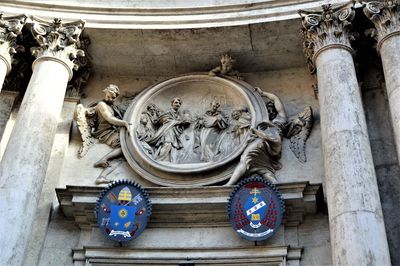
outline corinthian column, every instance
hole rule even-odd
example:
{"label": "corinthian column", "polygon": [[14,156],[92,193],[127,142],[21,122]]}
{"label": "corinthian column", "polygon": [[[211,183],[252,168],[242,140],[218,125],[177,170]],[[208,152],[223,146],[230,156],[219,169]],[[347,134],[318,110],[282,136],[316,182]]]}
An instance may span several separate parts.
{"label": "corinthian column", "polygon": [[323,5],[323,11],[313,12],[299,11],[302,19],[305,49],[307,55],[317,74],[319,96],[326,189],[328,205],[332,256],[334,265],[390,265],[390,260],[378,189],[365,118],[352,55],[353,51],[350,45],[351,36],[349,28],[354,17],[354,11],[351,6],[342,6],[334,9],[329,5]]}
{"label": "corinthian column", "polygon": [[386,1],[384,2],[371,2],[366,4],[364,8],[364,12],[369,19],[374,23],[375,29],[372,34],[377,41],[377,48],[378,52],[381,56],[385,78],[388,98],[397,152],[399,163],[400,161],[400,52],[400,5],[398,1]]}
{"label": "corinthian column", "polygon": [[55,19],[53,23],[35,20],[32,26],[32,32],[39,46],[31,48],[32,54],[37,58],[33,64],[33,72],[23,100],[10,138],[0,166],[0,208],[1,212],[0,219],[2,234],[0,238],[0,262],[5,265],[23,265],[28,241],[32,231],[32,227],[44,179],[59,118],[68,81],[72,78],[73,70],[77,66],[74,62],[77,56],[84,56],[83,51],[78,49],[79,37],[84,25],[83,21],[62,24],[60,19]]}
{"label": "corinthian column", "polygon": [[0,91],[2,87],[6,76],[11,70],[11,66],[13,58],[13,54],[17,53],[19,51],[23,51],[24,47],[20,45],[17,45],[16,40],[18,35],[21,34],[22,29],[25,24],[27,17],[26,15],[15,16],[11,17],[3,17],[3,13],[0,13]]}

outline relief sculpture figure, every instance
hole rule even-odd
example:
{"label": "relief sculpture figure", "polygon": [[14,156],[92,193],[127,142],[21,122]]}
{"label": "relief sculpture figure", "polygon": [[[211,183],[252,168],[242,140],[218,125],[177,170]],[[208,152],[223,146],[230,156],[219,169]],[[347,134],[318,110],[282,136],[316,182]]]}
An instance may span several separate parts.
{"label": "relief sculpture figure", "polygon": [[209,71],[208,75],[211,76],[216,76],[219,74],[236,77],[237,79],[242,80],[243,78],[237,70],[233,69],[233,68],[235,61],[229,54],[223,54],[220,59],[220,65],[216,67]]}
{"label": "relief sculpture figure", "polygon": [[228,122],[226,118],[221,111],[219,111],[220,104],[216,101],[212,101],[210,105],[210,109],[206,111],[204,115],[197,122],[196,126],[200,131],[200,137],[199,135],[201,153],[200,160],[206,162],[212,161],[221,153],[220,146],[221,148],[221,143],[225,135],[224,131],[228,126]]}
{"label": "relief sculpture figure", "polygon": [[189,126],[190,122],[183,116],[179,110],[182,104],[182,100],[179,98],[174,98],[171,102],[171,109],[161,114],[156,122],[157,129],[152,138],[147,141],[150,146],[154,147],[154,153],[153,158],[156,160],[176,163],[177,161],[178,152],[177,151],[183,148],[183,145],[180,138],[185,128]]}
{"label": "relief sculpture figure", "polygon": [[103,91],[105,95],[104,99],[100,101],[94,106],[89,108],[85,108],[80,103],[77,107],[75,114],[75,119],[82,137],[83,143],[77,155],[81,158],[86,155],[90,147],[94,143],[94,139],[98,139],[100,143],[104,143],[114,149],[111,152],[107,154],[94,164],[95,167],[99,167],[104,169],[96,180],[96,184],[112,182],[107,177],[121,162],[121,160],[115,164],[111,165],[112,160],[122,157],[122,148],[121,150],[119,131],[120,127],[124,127],[129,130],[130,123],[126,121],[122,120],[123,114],[122,112],[114,103],[119,94],[119,87],[110,83]]}
{"label": "relief sculpture figure", "polygon": [[142,112],[142,113],[139,120],[140,123],[136,131],[138,138],[141,143],[143,148],[148,154],[153,155],[154,152],[152,148],[147,142],[151,140],[153,137],[156,131],[156,124],[158,120],[161,113],[161,110],[154,104],[150,104],[146,107],[146,111]]}
{"label": "relief sculpture figure", "polygon": [[243,175],[256,173],[262,176],[272,183],[278,182],[275,175],[276,170],[280,170],[282,166],[279,161],[281,157],[283,136],[289,138],[291,143],[290,148],[301,163],[306,161],[305,150],[305,143],[310,133],[313,123],[313,116],[311,107],[307,107],[300,113],[288,122],[286,113],[283,105],[279,97],[271,93],[261,91],[258,87],[254,89],[262,96],[268,98],[265,102],[269,115],[268,119],[260,123],[254,128],[249,128],[250,137],[248,144],[241,156],[240,160],[233,173],[230,179],[226,185],[234,185]]}
{"label": "relief sculpture figure", "polygon": [[239,145],[243,140],[245,136],[245,133],[249,130],[251,123],[251,116],[248,112],[247,110],[242,108],[243,109],[237,109],[233,111],[232,111],[231,115],[232,119],[232,126],[233,126],[232,130],[231,130],[234,136],[234,143],[235,145]]}

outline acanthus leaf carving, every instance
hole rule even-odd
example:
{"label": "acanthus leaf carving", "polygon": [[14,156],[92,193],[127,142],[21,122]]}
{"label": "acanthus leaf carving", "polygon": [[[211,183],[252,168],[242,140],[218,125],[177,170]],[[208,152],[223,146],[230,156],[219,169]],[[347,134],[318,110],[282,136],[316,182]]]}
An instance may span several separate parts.
{"label": "acanthus leaf carving", "polygon": [[400,34],[400,18],[399,13],[400,9],[400,5],[399,1],[395,0],[381,2],[373,1],[366,4],[363,10],[365,15],[374,23],[375,28],[371,32],[371,36],[377,40],[378,44],[378,51],[383,41],[394,34]]}
{"label": "acanthus leaf carving", "polygon": [[90,39],[86,36],[81,36],[80,41],[77,45],[78,48],[84,51],[85,55],[84,57],[77,57],[76,62],[79,68],[71,79],[68,84],[66,93],[66,97],[70,97],[79,98],[88,81],[91,76],[93,67],[92,66],[92,58],[87,51],[90,44]]}
{"label": "acanthus leaf carving", "polygon": [[315,59],[319,52],[331,46],[339,46],[344,48],[353,53],[350,43],[354,38],[354,37],[351,31],[351,23],[354,18],[355,14],[353,6],[348,4],[335,7],[329,4],[325,5],[322,5],[322,11],[308,11],[300,10],[299,13],[302,19],[302,33],[304,41],[303,44],[303,48],[309,67],[311,73],[316,73]]}
{"label": "acanthus leaf carving", "polygon": [[17,38],[21,33],[24,26],[26,22],[27,16],[23,14],[23,15],[14,16],[10,17],[4,17],[2,12],[0,15],[0,56],[7,65],[8,71],[9,73],[11,70],[11,65],[13,62],[13,55],[19,52],[23,52],[25,48],[21,45],[17,44]]}
{"label": "acanthus leaf carving", "polygon": [[47,57],[59,59],[69,67],[70,71],[75,70],[79,69],[78,57],[85,57],[85,52],[79,48],[80,42],[80,38],[84,25],[84,21],[81,20],[68,23],[62,23],[61,19],[57,18],[51,23],[39,19],[35,17],[32,18],[34,23],[31,29],[32,34],[36,40],[36,41],[39,46],[31,48],[31,54],[38,59],[42,57]]}

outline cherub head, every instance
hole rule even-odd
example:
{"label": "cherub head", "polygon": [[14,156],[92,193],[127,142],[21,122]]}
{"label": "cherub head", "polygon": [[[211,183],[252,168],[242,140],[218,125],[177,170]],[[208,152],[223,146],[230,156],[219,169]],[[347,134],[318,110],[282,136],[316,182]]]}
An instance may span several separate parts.
{"label": "cherub head", "polygon": [[220,60],[222,69],[225,71],[229,72],[233,67],[235,60],[228,54],[224,54],[222,55]]}
{"label": "cherub head", "polygon": [[113,84],[109,84],[103,91],[105,94],[104,100],[109,103],[113,103],[115,100],[119,95],[119,90],[118,86]]}

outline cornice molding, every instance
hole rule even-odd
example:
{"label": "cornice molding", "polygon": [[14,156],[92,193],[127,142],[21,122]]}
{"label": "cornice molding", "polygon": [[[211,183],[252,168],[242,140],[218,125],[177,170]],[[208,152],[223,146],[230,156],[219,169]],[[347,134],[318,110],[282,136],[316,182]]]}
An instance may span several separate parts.
{"label": "cornice molding", "polygon": [[[71,21],[81,18],[86,21],[85,28],[133,29],[177,29],[219,27],[243,25],[283,20],[298,19],[297,10],[302,9],[319,8],[326,0],[313,1],[309,0],[260,0],[250,3],[245,0],[229,1],[226,3],[223,1],[210,1],[210,6],[199,6],[198,1],[175,1],[176,6],[166,6],[165,1],[159,0],[160,5],[141,4],[141,2],[135,2],[135,6],[125,7],[112,5],[92,6],[82,3],[68,5],[66,1],[55,2],[43,1],[9,0],[3,0],[1,10],[7,13],[14,14],[25,13],[45,18],[49,20],[55,17],[61,17],[65,20]],[[337,3],[345,3],[345,0],[338,0]],[[114,3],[113,0],[108,3]]]}

